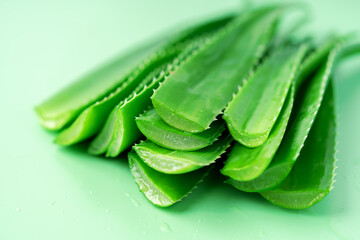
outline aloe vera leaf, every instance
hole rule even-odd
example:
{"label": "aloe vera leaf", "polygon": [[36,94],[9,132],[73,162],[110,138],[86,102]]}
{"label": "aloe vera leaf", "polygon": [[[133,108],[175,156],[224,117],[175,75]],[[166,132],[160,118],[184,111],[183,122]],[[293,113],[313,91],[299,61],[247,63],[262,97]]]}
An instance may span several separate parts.
{"label": "aloe vera leaf", "polygon": [[224,27],[236,17],[236,14],[228,14],[223,16],[222,16],[211,19],[205,22],[202,22],[189,27],[184,30],[179,34],[175,36],[176,42],[184,42],[190,39],[195,39],[199,37],[199,35],[207,34],[212,33]]}
{"label": "aloe vera leaf", "polygon": [[[165,73],[161,67],[150,74],[147,77],[134,91],[130,96],[116,106],[110,114],[102,129],[95,139],[91,143],[88,150],[91,154],[99,155],[105,153],[112,144],[112,150],[108,154],[109,156],[114,154],[119,151],[121,138],[125,134],[133,135],[133,139],[138,139],[141,135],[140,131],[136,128],[135,117],[146,110],[151,104],[150,97],[146,100],[146,96],[164,80],[164,75],[170,73],[177,65],[181,64],[184,60],[190,56],[193,51],[203,44],[204,39],[200,38],[189,43],[186,47],[172,62],[167,68]],[[137,107],[142,111],[135,115],[131,114],[128,116],[120,114],[132,108],[133,108],[135,114]],[[121,131],[125,125],[121,126],[123,120],[130,124],[131,128],[124,132],[116,133],[117,131]],[[158,75],[160,76],[153,80],[153,86],[148,86],[146,90],[144,87],[152,77]],[[144,101],[144,106],[136,106],[139,101]],[[143,91],[142,96],[138,96],[139,91]],[[132,98],[132,103],[128,103],[130,99],[128,98]],[[130,129],[136,132],[131,133]],[[138,100],[134,99],[138,97]],[[124,105],[130,105],[127,107]],[[123,110],[120,110],[121,106]]]}
{"label": "aloe vera leaf", "polygon": [[157,113],[155,109],[153,108],[136,118],[136,123],[140,131],[149,139],[153,142],[162,147],[173,150],[192,151],[204,148],[211,145],[221,134],[225,129],[225,125],[223,121],[214,121],[211,125],[209,129],[197,134],[190,133],[182,131],[172,127],[163,121]]}
{"label": "aloe vera leaf", "polygon": [[151,203],[157,206],[164,207],[170,206],[184,198],[199,184],[208,173],[209,167],[202,168],[193,172],[182,174],[172,174],[172,175],[159,172],[151,168],[140,159],[134,151],[130,151],[128,155],[129,163],[132,174],[140,190]]}
{"label": "aloe vera leaf", "polygon": [[221,173],[237,181],[249,181],[254,179],[261,175],[269,165],[275,154],[283,138],[288,122],[293,105],[294,97],[294,87],[291,87],[281,112],[268,138],[262,146],[255,148],[247,148],[236,142],[232,148],[226,161]]}
{"label": "aloe vera leaf", "polygon": [[115,127],[112,138],[107,150],[106,157],[115,157],[125,150],[141,138],[142,134],[138,129],[136,125],[135,118],[151,106],[150,96],[152,95],[154,89],[158,87],[160,82],[164,78],[161,76],[148,86],[145,86],[144,89],[130,98],[125,100],[124,102],[117,107],[117,115]]}
{"label": "aloe vera leaf", "polygon": [[151,52],[154,51],[154,47],[147,46],[131,51],[127,54],[115,60],[108,64],[101,67],[77,81],[71,84],[35,108],[42,125],[46,128],[52,130],[59,130],[74,120],[77,115],[87,106],[106,96],[109,92],[109,90],[113,89],[123,81],[125,76],[129,75],[129,70],[133,68],[144,58]]}
{"label": "aloe vera leaf", "polygon": [[255,72],[244,85],[229,104],[224,113],[223,117],[227,124],[229,130],[234,139],[243,145],[249,147],[257,147],[261,145],[266,141],[275,122],[283,106],[286,96],[295,76],[297,70],[306,52],[307,48],[304,44],[299,47],[289,47],[279,50],[270,56],[264,63],[259,66]]}
{"label": "aloe vera leaf", "polygon": [[204,23],[201,23],[196,26],[189,29],[182,30],[174,35],[168,36],[163,36],[159,39],[152,40],[150,43],[131,51],[127,54],[119,57],[108,63],[100,67],[94,71],[68,86],[39,105],[35,109],[42,125],[49,130],[59,130],[71,123],[86,107],[100,100],[108,95],[115,90],[138,65],[141,64],[142,60],[159,49],[170,47],[196,37],[203,34],[207,34],[217,30],[233,19],[234,15],[230,15],[210,20]]}
{"label": "aloe vera leaf", "polygon": [[[113,109],[109,115],[102,129],[92,142],[90,144],[88,150],[91,154],[98,155],[102,154],[106,152],[112,140],[114,134],[117,128],[118,113],[119,109],[124,103],[128,101],[129,98],[133,98],[135,94],[136,94],[143,90],[146,85],[150,85],[152,82],[159,81],[163,80],[164,75],[162,67],[158,67],[160,68],[156,69],[144,79],[142,83],[125,99],[122,101],[115,107]],[[156,76],[154,80],[153,76]]]}
{"label": "aloe vera leaf", "polygon": [[167,75],[172,73],[178,65],[182,64],[188,57],[189,59],[196,49],[203,44],[204,39],[199,39],[191,43],[186,48],[173,62],[174,63],[168,65],[166,72],[162,72],[158,78],[154,78],[154,81],[149,86],[139,87],[140,91],[135,90],[135,93],[117,106],[117,115],[115,127],[112,137],[107,149],[106,156],[109,157],[115,157],[132,145],[134,143],[139,140],[142,135],[136,125],[135,118],[146,110],[150,108],[151,104],[150,97],[155,89],[158,88],[161,83],[165,78],[165,74]]}
{"label": "aloe vera leaf", "polygon": [[266,170],[257,178],[251,181],[237,181],[230,179],[226,181],[239,190],[250,192],[259,192],[269,190],[280,184],[290,172],[295,162],[299,155],[322,101],[325,89],[327,85],[328,81],[334,61],[339,48],[337,44],[329,54],[325,63],[321,65],[320,69],[316,73],[307,86],[302,86],[305,88],[298,90],[304,94],[295,98],[293,114],[290,118],[289,124],[282,142],[272,161]]}
{"label": "aloe vera leaf", "polygon": [[[141,137],[140,131],[136,128],[135,117],[144,111],[150,106],[149,99],[154,88],[158,86],[159,82],[164,79],[164,72],[160,72],[158,76],[151,80],[153,82],[148,82],[149,86],[143,83],[129,96],[118,104],[112,111],[99,134],[96,137],[91,143],[88,150],[92,154],[98,155],[107,152],[112,145],[112,156],[114,151],[118,152],[124,148],[127,148]],[[148,78],[155,75],[155,73],[149,75]]]}
{"label": "aloe vera leaf", "polygon": [[232,96],[264,51],[274,32],[274,24],[279,14],[275,11],[258,11],[262,14],[250,14],[250,17],[244,17],[236,20],[222,32],[218,34],[190,60],[184,64],[168,78],[154,94],[151,99],[155,108],[162,119],[170,125],[181,130],[189,132],[201,132],[209,128],[210,124],[214,121],[216,116],[220,114],[231,100]]}
{"label": "aloe vera leaf", "polygon": [[315,49],[304,61],[300,67],[299,74],[297,78],[295,80],[295,88],[297,91],[301,85],[319,66],[323,61],[326,61],[326,59],[329,53],[337,44],[345,38],[333,37],[332,37],[329,39],[324,43]]}
{"label": "aloe vera leaf", "polygon": [[220,158],[221,156],[230,145],[233,140],[229,134],[225,134],[225,135],[211,145],[205,148],[195,151],[184,151],[170,150],[159,146],[149,140],[147,140],[133,146],[133,148],[139,157],[148,165],[152,168],[160,172],[168,174],[180,174],[189,172],[209,165],[216,161],[216,159]]}
{"label": "aloe vera leaf", "polygon": [[62,145],[69,145],[74,144],[89,138],[97,133],[101,129],[112,109],[135,89],[151,71],[173,59],[180,51],[179,47],[174,47],[163,50],[157,52],[149,58],[146,59],[120,86],[113,92],[101,100],[91,105],[81,112],[81,113],[71,125],[71,126],[60,133],[55,140],[56,143]]}
{"label": "aloe vera leaf", "polygon": [[329,193],[332,188],[335,168],[335,140],[336,136],[333,87],[331,82],[330,82],[312,128],[300,154],[290,173],[282,183],[274,189],[260,193],[263,197],[275,205],[286,208],[299,209],[308,208],[321,200]]}

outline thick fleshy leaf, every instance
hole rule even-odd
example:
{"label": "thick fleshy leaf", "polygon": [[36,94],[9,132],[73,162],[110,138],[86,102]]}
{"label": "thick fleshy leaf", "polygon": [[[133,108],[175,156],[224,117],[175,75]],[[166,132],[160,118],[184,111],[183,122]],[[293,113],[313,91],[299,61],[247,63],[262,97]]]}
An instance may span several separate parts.
{"label": "thick fleshy leaf", "polygon": [[269,191],[261,192],[262,196],[272,203],[285,208],[298,209],[308,208],[323,199],[329,193],[332,188],[335,166],[335,150],[336,136],[335,121],[334,102],[333,85],[329,84],[313,126],[310,131],[309,135],[301,152],[289,175],[286,178],[279,186]]}
{"label": "thick fleshy leaf", "polygon": [[294,97],[294,87],[292,87],[287,97],[281,112],[268,138],[263,145],[256,148],[247,148],[236,142],[232,148],[221,172],[225,175],[237,181],[249,181],[254,179],[263,173],[270,163],[274,156],[283,138],[288,122],[293,105]]}
{"label": "thick fleshy leaf", "polygon": [[[185,44],[189,41],[197,38],[203,35],[211,34],[224,26],[234,18],[234,15],[227,15],[201,23],[189,28],[163,35],[156,39],[151,40],[151,42],[139,48],[134,49],[124,56],[120,56],[80,79],[67,87],[39,105],[35,109],[42,125],[46,128],[52,130],[59,130],[71,123],[85,108],[101,100],[112,93],[118,95],[117,89],[127,80],[129,75],[133,74],[142,68],[144,59],[148,59],[156,52],[163,50],[167,51],[177,45]],[[74,130],[74,136],[78,134],[80,139],[88,131],[93,132],[93,126],[84,124],[84,130],[80,129],[81,121],[88,121],[93,118],[97,120],[102,109],[108,109],[109,102],[104,103],[94,106],[82,116],[78,123],[77,129]],[[113,96],[114,102],[117,97]]]}
{"label": "thick fleshy leaf", "polygon": [[160,67],[147,76],[139,86],[135,89],[133,93],[115,107],[109,116],[104,126],[100,132],[90,145],[89,150],[90,153],[98,155],[106,152],[106,156],[115,157],[132,145],[134,143],[139,140],[142,135],[136,125],[135,118],[151,107],[151,102],[150,97],[155,89],[159,86],[161,82],[165,79],[165,75],[169,74],[188,57],[203,43],[204,39],[200,39],[192,42],[179,54],[179,56],[172,61],[173,62],[166,67]]}
{"label": "thick fleshy leaf", "polygon": [[158,145],[168,149],[174,150],[187,151],[192,151],[204,148],[211,145],[221,134],[225,129],[225,125],[223,121],[214,121],[208,130],[197,134],[193,133],[188,133],[170,126],[160,118],[155,109],[152,108],[140,116],[136,119],[136,123],[140,131],[150,140]]}
{"label": "thick fleshy leaf", "polygon": [[194,133],[205,131],[231,100],[233,95],[242,83],[243,79],[247,76],[254,65],[262,55],[273,35],[275,23],[280,13],[272,8],[266,8],[246,14],[233,22],[225,29],[205,45],[198,53],[175,71],[160,88],[156,91],[152,97],[152,101],[155,108],[162,119],[170,125],[181,130]]}
{"label": "thick fleshy leaf", "polygon": [[103,66],[77,81],[71,84],[39,105],[35,108],[41,123],[46,128],[52,130],[59,130],[66,126],[70,123],[88,106],[103,98],[114,90],[126,80],[126,78],[137,65],[141,63],[143,59],[153,52],[154,52],[158,45],[151,44],[129,52],[129,53],[114,60],[110,63]]}
{"label": "thick fleshy leaf", "polygon": [[227,123],[228,128],[234,139],[243,145],[249,147],[257,147],[261,145],[266,141],[277,118],[281,110],[290,87],[299,66],[307,50],[304,44],[299,47],[288,47],[277,51],[273,54],[260,65],[252,76],[251,75],[246,84],[242,87],[228,106],[225,111],[223,117]]}
{"label": "thick fleshy leaf", "polygon": [[162,207],[168,207],[179,201],[189,194],[202,180],[208,174],[209,166],[192,172],[183,174],[167,174],[156,171],[143,162],[133,150],[128,154],[130,169],[140,190],[152,204]]}
{"label": "thick fleshy leaf", "polygon": [[295,100],[293,114],[290,119],[289,125],[287,129],[283,140],[273,160],[266,170],[257,178],[251,181],[237,181],[229,179],[228,182],[238,189],[249,192],[256,192],[265,191],[273,188],[280,184],[287,176],[290,172],[294,164],[297,159],[304,144],[322,101],[325,89],[327,85],[336,54],[337,54],[339,47],[334,47],[330,53],[326,62],[324,62],[311,81],[307,82],[307,85],[299,89],[299,93]]}
{"label": "thick fleshy leaf", "polygon": [[152,168],[158,171],[169,174],[179,174],[193,171],[195,170],[211,164],[223,154],[233,140],[229,134],[226,134],[212,144],[212,145],[202,149],[195,151],[179,151],[166,149],[159,146],[155,144],[149,140],[147,140],[136,145],[133,148],[139,157],[148,165]]}
{"label": "thick fleshy leaf", "polygon": [[118,89],[99,101],[86,108],[76,119],[69,128],[62,131],[57,137],[55,141],[57,144],[64,145],[71,145],[87,139],[91,137],[101,130],[108,116],[112,110],[117,104],[125,99],[131,92],[135,90],[138,85],[143,84],[144,78],[151,73],[151,71],[167,63],[176,57],[180,52],[180,47],[174,47],[167,50],[160,51],[146,60],[123,83]]}
{"label": "thick fleshy leaf", "polygon": [[322,62],[326,61],[326,59],[330,51],[340,42],[346,39],[348,37],[331,37],[318,47],[305,59],[300,68],[299,75],[295,80],[295,91],[297,91],[305,80],[320,66]]}
{"label": "thick fleshy leaf", "polygon": [[158,76],[153,79],[151,76],[156,76],[155,73],[148,76],[151,81],[148,85],[144,84],[138,87],[138,89],[132,94],[114,108],[108,118],[103,128],[97,136],[91,143],[89,147],[89,153],[97,155],[107,152],[107,156],[115,157],[134,143],[139,140],[142,135],[138,129],[135,122],[135,117],[150,107],[151,103],[150,98],[154,88],[158,87],[159,83],[163,81],[165,73],[156,73]]}

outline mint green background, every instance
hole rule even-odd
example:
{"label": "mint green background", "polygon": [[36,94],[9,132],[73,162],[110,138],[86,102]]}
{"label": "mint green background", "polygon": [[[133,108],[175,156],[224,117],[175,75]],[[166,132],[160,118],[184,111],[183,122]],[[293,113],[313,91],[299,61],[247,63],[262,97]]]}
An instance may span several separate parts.
{"label": "mint green background", "polygon": [[[88,155],[81,147],[61,148],[52,143],[54,135],[43,130],[38,123],[32,107],[88,70],[126,49],[179,23],[187,22],[238,7],[241,3],[236,0],[204,1],[198,0],[168,1],[164,0],[76,1],[30,1],[0,0],[0,110],[0,239],[220,239],[321,239],[359,239],[360,231],[360,126],[360,59],[344,62],[336,71],[337,108],[339,124],[338,165],[335,188],[326,199],[310,209],[299,211],[284,210],[270,204],[257,195],[242,193],[222,183],[206,182],[185,200],[168,209],[162,209],[152,206],[140,193],[132,178],[125,159],[109,160]],[[354,30],[360,32],[359,1],[323,1],[310,1],[315,16],[310,28],[320,33],[333,29],[343,32]]]}

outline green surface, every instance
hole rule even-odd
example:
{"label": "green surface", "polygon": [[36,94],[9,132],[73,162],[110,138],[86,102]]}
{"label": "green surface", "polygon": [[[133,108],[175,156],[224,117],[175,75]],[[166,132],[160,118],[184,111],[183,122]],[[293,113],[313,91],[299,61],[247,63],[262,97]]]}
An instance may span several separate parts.
{"label": "green surface", "polygon": [[[221,182],[204,182],[188,197],[167,210],[152,206],[137,189],[125,159],[109,160],[87,154],[84,146],[61,148],[52,143],[54,135],[42,129],[32,108],[82,74],[128,48],[178,23],[210,15],[219,11],[237,8],[238,0],[210,1],[191,0],[181,1],[107,1],[64,1],[53,3],[46,1],[18,1],[2,0],[0,4],[0,77],[2,93],[0,97],[1,116],[0,157],[2,164],[0,172],[0,239],[177,239],[277,239],[358,239],[360,234],[360,174],[360,150],[358,146],[360,139],[360,80],[359,59],[342,63],[335,74],[336,103],[338,115],[338,158],[334,189],[325,199],[310,209],[291,211],[282,209],[272,205],[258,195],[243,193]],[[343,32],[356,29],[360,32],[358,10],[360,6],[358,1],[323,1],[312,2],[315,18],[311,26],[319,33],[331,28]]]}

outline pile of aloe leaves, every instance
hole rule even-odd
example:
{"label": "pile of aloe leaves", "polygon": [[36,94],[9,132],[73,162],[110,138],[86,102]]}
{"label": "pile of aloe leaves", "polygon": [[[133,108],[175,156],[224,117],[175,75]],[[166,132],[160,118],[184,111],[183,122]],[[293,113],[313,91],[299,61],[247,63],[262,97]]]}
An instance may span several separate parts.
{"label": "pile of aloe leaves", "polygon": [[226,177],[226,183],[241,191],[258,193],[268,201],[280,207],[295,209],[307,208],[322,200],[333,187],[335,166],[336,128],[334,101],[333,71],[338,61],[359,51],[359,47],[351,44],[349,36],[333,35],[319,41],[308,35],[296,34],[295,28],[285,34],[280,34],[284,17],[295,11],[291,6],[274,5],[244,10],[239,13],[222,16],[153,40],[106,64],[67,87],[35,108],[43,128],[59,132],[54,142],[66,146],[88,141],[88,153],[112,158],[125,158],[117,156],[126,154],[132,174],[140,190],[151,203],[158,206],[167,207],[183,199],[200,183],[208,178]]}

